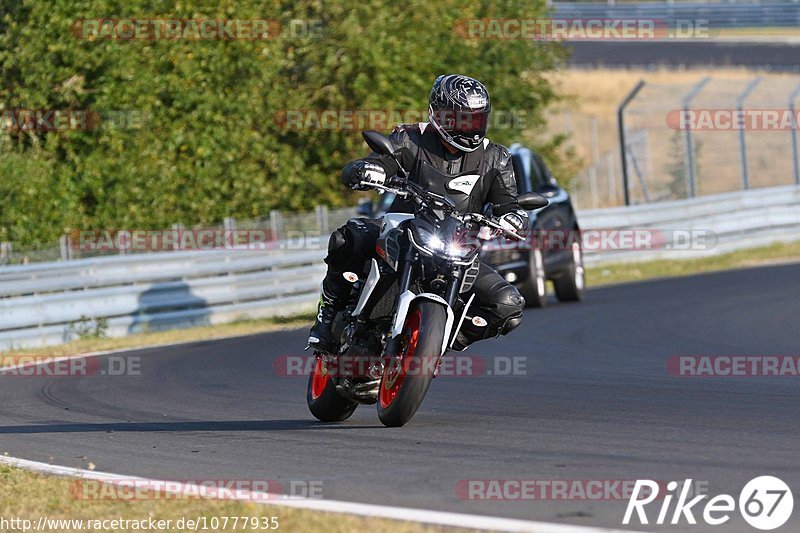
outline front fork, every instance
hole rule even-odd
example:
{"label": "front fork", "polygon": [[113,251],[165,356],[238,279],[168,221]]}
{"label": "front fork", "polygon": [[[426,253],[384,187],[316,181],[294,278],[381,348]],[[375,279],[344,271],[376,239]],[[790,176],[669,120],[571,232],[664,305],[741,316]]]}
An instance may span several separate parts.
{"label": "front fork", "polygon": [[[398,283],[399,288],[398,295],[404,294],[410,287],[415,264],[418,260],[418,255],[414,249],[409,246],[401,264],[400,276]],[[386,343],[384,350],[384,356],[390,357],[399,352],[402,346],[402,335],[391,336],[391,334]],[[396,308],[396,313],[400,310]]]}
{"label": "front fork", "polygon": [[451,278],[446,289],[445,295],[445,299],[450,307],[455,311],[459,296],[460,288],[462,284],[462,278],[463,274],[462,269],[454,268],[451,273]]}
{"label": "front fork", "polygon": [[[451,271],[451,277],[445,290],[443,302],[449,306],[448,313],[451,317],[457,308],[459,297],[460,288],[462,284],[463,273],[461,269],[454,267]],[[402,266],[399,279],[399,295],[405,294],[410,288],[413,274],[415,270],[415,266],[419,260],[419,255],[413,248],[409,248],[402,262]],[[402,346],[402,334],[397,334],[392,336],[388,339],[384,353],[386,355],[392,355],[398,353]],[[447,351],[464,317],[458,321],[458,327],[454,330],[449,331],[445,346],[443,347],[442,356]],[[398,320],[396,315],[393,324]],[[396,310],[399,314],[400,309]]]}

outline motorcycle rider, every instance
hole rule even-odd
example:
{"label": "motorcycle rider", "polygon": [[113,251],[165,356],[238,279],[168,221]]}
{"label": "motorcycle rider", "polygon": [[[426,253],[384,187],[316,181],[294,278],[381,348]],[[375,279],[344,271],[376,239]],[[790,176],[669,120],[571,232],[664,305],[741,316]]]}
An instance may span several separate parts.
{"label": "motorcycle rider", "polygon": [[[505,147],[490,142],[486,137],[491,106],[488,91],[482,83],[468,76],[451,74],[439,76],[434,82],[429,98],[428,123],[398,125],[389,136],[401,164],[409,173],[409,179],[438,194],[445,194],[455,202],[459,213],[480,212],[486,203],[496,204],[493,215],[500,216],[502,226],[524,235],[528,227],[528,215],[516,201],[517,190],[510,154]],[[380,230],[380,219],[353,218],[330,236],[326,262],[328,269],[323,281],[317,319],[310,332],[308,344],[317,350],[336,353],[338,342],[332,331],[333,318],[346,306],[356,275],[363,278],[365,261],[377,257],[375,246]],[[526,302],[516,289],[490,267],[481,262],[478,275],[470,292],[475,294],[469,320],[465,320],[452,348],[460,351],[472,342],[508,333],[520,324]],[[351,162],[343,169],[341,181],[352,189],[363,190],[362,181],[381,184],[399,171],[392,157],[372,153],[368,157]],[[397,197],[388,211],[414,213],[412,201]]]}

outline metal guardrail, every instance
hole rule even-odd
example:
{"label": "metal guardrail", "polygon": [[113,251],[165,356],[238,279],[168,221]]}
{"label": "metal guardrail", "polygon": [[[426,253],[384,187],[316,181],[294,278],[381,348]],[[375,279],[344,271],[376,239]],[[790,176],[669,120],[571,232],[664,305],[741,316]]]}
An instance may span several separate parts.
{"label": "metal guardrail", "polygon": [[684,248],[677,243],[668,241],[659,249],[586,251],[585,258],[586,264],[595,265],[607,263],[643,261],[658,259],[684,259],[714,255],[750,247],[764,246],[778,242],[800,240],[800,186],[793,185],[732,192],[681,200],[642,205],[581,211],[578,215],[582,230],[618,230],[623,229],[660,230],[663,235],[670,236],[669,230],[679,230],[683,236],[686,232],[700,232],[711,238],[706,246]]}
{"label": "metal guardrail", "polygon": [[0,268],[0,350],[61,343],[86,335],[124,336],[131,333],[228,322],[244,319],[291,315],[310,309],[317,297],[319,282],[324,273],[324,250],[306,250],[292,251],[278,250],[234,250],[184,251],[108,257]]}
{"label": "metal guardrail", "polygon": [[795,27],[800,25],[800,6],[797,2],[719,3],[684,2],[677,3],[661,2],[610,3],[604,2],[552,2],[553,17],[578,19],[595,18],[635,18],[674,21],[702,20],[708,22],[710,28],[759,27]]}
{"label": "metal guardrail", "polygon": [[[182,251],[85,259],[63,262],[0,267],[0,349],[29,348],[65,342],[87,334],[122,336],[136,332],[221,323],[245,319],[289,315],[311,310],[318,297],[319,283],[324,273],[324,249],[289,250],[280,247],[272,250],[242,250]],[[592,265],[663,258],[682,258],[702,256],[784,240],[800,240],[800,186],[789,186],[730,193],[656,204],[584,211],[579,216],[583,231],[624,229],[685,230],[703,230],[716,236],[714,246],[706,249],[600,250],[587,249],[586,262]]]}

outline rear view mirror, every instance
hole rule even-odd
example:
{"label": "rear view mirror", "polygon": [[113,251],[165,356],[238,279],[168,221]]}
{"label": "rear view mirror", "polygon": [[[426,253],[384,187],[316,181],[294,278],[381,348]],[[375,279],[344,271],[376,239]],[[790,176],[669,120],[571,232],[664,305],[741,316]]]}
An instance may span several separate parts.
{"label": "rear view mirror", "polygon": [[517,201],[522,208],[528,210],[534,210],[549,206],[549,201],[543,196],[534,192],[529,192],[520,195],[517,197]]}
{"label": "rear view mirror", "polygon": [[394,150],[393,146],[387,137],[375,131],[363,131],[362,134],[368,146],[376,153],[383,155],[393,155]]}

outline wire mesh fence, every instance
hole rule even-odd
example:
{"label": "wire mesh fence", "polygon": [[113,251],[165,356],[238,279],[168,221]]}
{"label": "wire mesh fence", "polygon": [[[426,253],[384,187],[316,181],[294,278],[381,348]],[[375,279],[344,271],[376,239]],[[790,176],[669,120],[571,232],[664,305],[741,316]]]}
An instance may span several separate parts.
{"label": "wire mesh fence", "polygon": [[[739,190],[800,183],[798,168],[798,98],[800,94],[800,76],[749,75],[739,78],[695,77],[683,83],[644,83],[641,89],[624,109],[623,120],[629,203],[639,204],[682,199]],[[595,117],[577,114],[570,116],[562,110],[562,117],[551,117],[550,124],[559,132],[568,134],[575,150],[586,164],[576,180],[575,201],[579,208],[593,208],[621,205],[625,201],[619,123],[606,117]]]}

